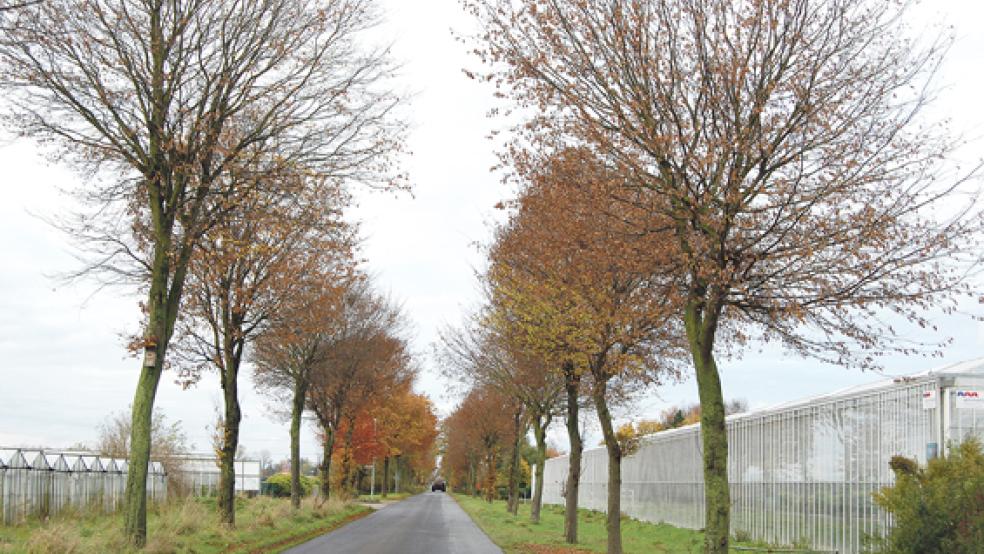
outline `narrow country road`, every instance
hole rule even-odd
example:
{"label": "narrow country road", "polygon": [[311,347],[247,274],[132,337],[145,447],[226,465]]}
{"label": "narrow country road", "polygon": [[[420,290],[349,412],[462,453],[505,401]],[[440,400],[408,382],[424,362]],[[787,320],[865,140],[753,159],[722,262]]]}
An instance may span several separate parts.
{"label": "narrow country road", "polygon": [[475,524],[450,496],[439,491],[420,494],[387,506],[369,516],[349,524],[337,530],[286,551],[286,554],[313,554],[318,553],[349,554],[501,554],[502,550],[493,543]]}

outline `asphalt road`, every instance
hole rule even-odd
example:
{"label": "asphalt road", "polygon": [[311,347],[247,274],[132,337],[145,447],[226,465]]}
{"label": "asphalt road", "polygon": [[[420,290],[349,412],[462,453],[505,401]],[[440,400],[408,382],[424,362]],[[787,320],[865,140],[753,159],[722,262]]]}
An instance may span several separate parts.
{"label": "asphalt road", "polygon": [[337,530],[286,551],[287,554],[310,554],[321,553],[344,554],[502,554],[502,550],[491,541],[447,493],[429,492],[411,497],[403,501],[388,505],[369,516],[346,525]]}

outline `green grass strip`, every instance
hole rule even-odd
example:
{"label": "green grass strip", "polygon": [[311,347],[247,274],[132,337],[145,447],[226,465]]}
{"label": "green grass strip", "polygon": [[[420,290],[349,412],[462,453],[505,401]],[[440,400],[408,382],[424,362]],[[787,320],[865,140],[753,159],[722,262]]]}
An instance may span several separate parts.
{"label": "green grass strip", "polygon": [[[606,552],[606,515],[601,512],[579,509],[578,520],[578,545],[567,545],[563,539],[564,519],[563,506],[545,505],[541,511],[541,520],[537,525],[530,522],[530,504],[521,504],[517,515],[508,514],[504,501],[496,501],[491,504],[471,496],[452,494],[460,505],[489,537],[508,554],[533,552],[546,554],[580,552]],[[645,523],[625,517],[622,522],[623,549],[625,553],[698,553],[702,551],[703,534],[697,531],[677,528],[669,525]]]}

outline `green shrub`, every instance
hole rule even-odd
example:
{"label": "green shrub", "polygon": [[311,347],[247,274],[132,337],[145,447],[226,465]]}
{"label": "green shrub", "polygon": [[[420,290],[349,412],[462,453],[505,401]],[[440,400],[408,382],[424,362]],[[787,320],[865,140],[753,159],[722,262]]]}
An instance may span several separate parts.
{"label": "green shrub", "polygon": [[972,438],[952,449],[948,457],[931,460],[925,468],[920,468],[914,461],[901,458],[893,458],[891,466],[896,476],[895,484],[876,493],[874,497],[876,503],[894,516],[895,525],[886,537],[873,539],[872,544],[880,552],[894,554],[980,554],[984,539],[984,455],[980,441]]}
{"label": "green shrub", "polygon": [[[268,478],[265,482],[265,490],[271,495],[275,497],[289,497],[291,493],[290,474],[286,473],[278,473]],[[317,477],[312,477],[301,475],[300,482],[303,496],[310,495],[319,485],[320,481]]]}

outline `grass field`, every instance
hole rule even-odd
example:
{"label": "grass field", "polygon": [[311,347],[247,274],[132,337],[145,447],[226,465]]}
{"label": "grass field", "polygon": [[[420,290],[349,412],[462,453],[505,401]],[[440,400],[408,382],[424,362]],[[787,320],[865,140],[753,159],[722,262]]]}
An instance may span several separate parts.
{"label": "grass field", "polygon": [[[530,504],[521,504],[518,517],[507,513],[504,501],[497,501],[492,504],[470,496],[454,494],[454,498],[491,539],[507,553],[541,553],[606,552],[607,533],[605,527],[606,515],[600,512],[585,510],[579,510],[578,546],[574,549],[563,541],[563,510],[562,506],[544,505],[541,514],[540,524],[532,524],[529,520]],[[681,553],[702,552],[703,533],[669,526],[645,523],[626,518],[622,522],[623,549],[625,553]]]}
{"label": "grass field", "polygon": [[[237,524],[235,529],[226,529],[219,524],[214,499],[187,499],[168,503],[150,510],[148,517],[148,544],[142,553],[274,553],[308,540],[369,513],[370,509],[364,506],[332,500],[320,506],[312,499],[307,499],[296,513],[291,510],[288,499],[258,497],[253,499],[237,498]],[[13,527],[0,527],[0,553],[50,553],[133,552],[122,539],[122,519],[120,515],[63,514],[45,523],[35,522]]]}
{"label": "grass field", "polygon": [[[452,494],[460,505],[495,543],[508,554],[559,554],[604,553],[607,549],[606,514],[590,510],[579,510],[578,531],[578,545],[567,545],[563,539],[563,506],[544,505],[541,511],[541,520],[539,524],[532,524],[529,519],[530,505],[521,503],[517,517],[507,513],[504,500],[489,504],[481,499],[459,494]],[[622,530],[623,551],[627,554],[648,554],[653,553],[686,554],[703,552],[703,532],[679,528],[664,524],[654,524],[623,517]],[[779,552],[809,552],[805,550],[771,546],[758,542],[742,542],[733,541],[732,545],[740,548],[731,551],[743,554]]]}

